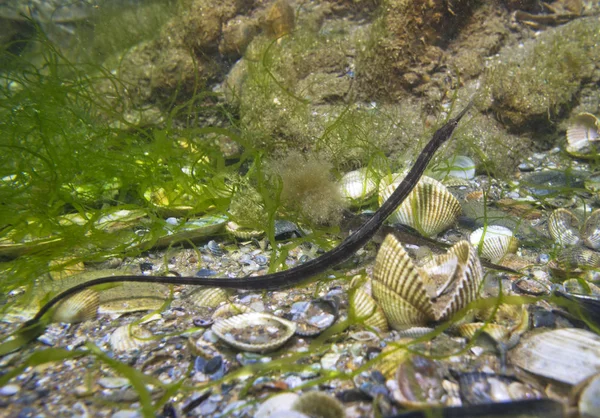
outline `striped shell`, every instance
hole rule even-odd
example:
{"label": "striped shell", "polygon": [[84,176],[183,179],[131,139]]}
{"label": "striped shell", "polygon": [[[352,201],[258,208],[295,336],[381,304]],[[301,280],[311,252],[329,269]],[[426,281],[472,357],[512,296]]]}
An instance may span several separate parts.
{"label": "striped shell", "polygon": [[567,130],[566,135],[567,142],[566,151],[571,154],[577,156],[584,156],[594,150],[592,143],[600,140],[600,124],[598,118],[591,114],[587,113],[582,113],[577,115],[572,123]]}
{"label": "striped shell", "polygon": [[490,225],[485,227],[479,228],[470,234],[470,242],[478,251],[481,257],[488,259],[492,262],[496,263],[503,259],[507,253],[515,253],[518,248],[518,239],[513,236],[513,232],[508,228],[497,225]]}
{"label": "striped shell", "polygon": [[595,250],[600,250],[600,209],[595,209],[586,220],[581,230],[581,236],[583,239],[583,243],[588,247]]}
{"label": "striped shell", "polygon": [[98,292],[92,289],[86,289],[59,303],[53,315],[53,322],[77,323],[92,319],[96,317],[100,301],[100,297]]}
{"label": "striped shell", "polygon": [[583,247],[576,246],[564,248],[557,256],[555,260],[551,260],[548,265],[554,277],[561,279],[572,277],[576,277],[583,276],[586,271],[593,270],[600,270],[600,253]]}
{"label": "striped shell", "polygon": [[212,330],[217,336],[228,344],[243,351],[264,353],[276,350],[284,344],[292,337],[296,330],[296,324],[292,322],[273,315],[255,312],[251,312],[224,319],[220,319],[213,324]]}
{"label": "striped shell", "polygon": [[340,181],[340,191],[343,197],[351,203],[360,203],[373,195],[377,188],[377,183],[375,177],[369,170],[367,166],[363,168],[346,173]]}
{"label": "striped shell", "polygon": [[150,343],[153,336],[151,332],[139,325],[128,324],[116,328],[110,337],[110,344],[113,351],[121,353],[127,352],[142,348],[144,346]]}
{"label": "striped shell", "polygon": [[213,308],[219,306],[223,302],[227,301],[230,293],[225,289],[221,288],[209,287],[202,287],[194,291],[189,295],[189,299],[198,307],[206,307]]}
{"label": "striped shell", "polygon": [[385,314],[382,309],[365,289],[361,287],[356,287],[350,293],[349,301],[351,316],[355,322],[362,322],[365,326],[377,329],[379,331],[384,332],[388,332],[388,324]]}
{"label": "striped shell", "polygon": [[[423,176],[415,188],[408,196],[404,202],[395,210],[389,218],[389,222],[403,224],[413,228],[423,235],[428,236],[433,236],[445,230],[455,223],[462,209],[459,202],[448,190],[443,184],[431,178]],[[380,193],[380,205],[391,196],[400,182],[396,182],[384,188]]]}
{"label": "striped shell", "polygon": [[561,246],[568,245],[578,245],[581,241],[579,230],[580,226],[579,219],[570,211],[562,208],[559,208],[552,212],[548,219],[548,230],[553,239]]}
{"label": "striped shell", "polygon": [[[436,284],[436,279],[430,277],[430,273],[435,270],[433,265],[429,265],[424,268],[417,268],[398,240],[392,235],[387,235],[377,256],[372,284],[373,297],[380,304],[392,328],[401,330],[415,326],[423,326],[429,321],[446,319],[476,298],[477,292],[483,277],[481,266],[475,250],[465,241],[461,241],[451,247],[446,256],[436,258],[442,267],[438,270],[444,271],[438,284],[443,287],[442,292],[427,290],[431,285]],[[455,268],[447,269],[442,265],[455,265]]]}

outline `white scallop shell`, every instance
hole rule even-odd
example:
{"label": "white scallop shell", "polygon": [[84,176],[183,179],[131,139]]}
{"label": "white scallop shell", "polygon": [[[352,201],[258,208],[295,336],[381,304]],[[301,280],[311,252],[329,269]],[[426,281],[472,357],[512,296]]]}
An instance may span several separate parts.
{"label": "white scallop shell", "polygon": [[[433,236],[445,230],[455,223],[462,210],[459,202],[448,190],[443,184],[429,177],[423,176],[417,185],[402,204],[395,210],[389,218],[389,221],[393,223],[400,223],[411,227],[415,229],[425,236]],[[391,196],[400,182],[396,182],[382,189],[380,196],[380,205]]]}
{"label": "white scallop shell", "polygon": [[110,337],[110,344],[113,351],[121,353],[127,352],[142,348],[144,346],[151,343],[152,341],[153,334],[148,330],[139,325],[128,324],[116,328]]}
{"label": "white scallop shell", "polygon": [[53,315],[53,322],[77,323],[92,319],[96,317],[100,301],[100,297],[98,292],[92,289],[86,289],[78,293],[59,303]]}
{"label": "white scallop shell", "polygon": [[474,161],[470,158],[466,156],[459,155],[450,158],[445,161],[443,165],[442,170],[452,177],[469,180],[473,179],[475,176],[475,169],[476,165]]}
{"label": "white scallop shell", "polygon": [[296,330],[296,324],[292,322],[273,315],[255,312],[250,312],[225,319],[221,319],[215,322],[211,329],[217,336],[228,344],[243,351],[263,353],[276,350],[284,344],[292,337]]}
{"label": "white scallop shell", "polygon": [[590,146],[592,142],[600,140],[599,125],[598,119],[594,115],[587,113],[582,113],[577,115],[573,122],[566,131],[567,145],[566,150],[570,153],[580,153]]}
{"label": "white scallop shell", "polygon": [[489,225],[485,227],[479,228],[471,233],[469,238],[471,245],[477,249],[481,257],[488,259],[495,263],[501,260],[506,254],[515,253],[518,248],[518,240],[510,229],[499,225]]}
{"label": "white scallop shell", "polygon": [[562,208],[559,208],[552,212],[548,219],[548,229],[551,236],[560,246],[573,245],[578,245],[581,241],[579,228],[580,224],[579,219],[570,211]]}
{"label": "white scallop shell", "polygon": [[377,188],[377,183],[374,175],[369,171],[368,167],[363,167],[363,168],[346,173],[340,181],[340,190],[343,197],[352,202],[357,201],[361,201],[366,199],[373,195]]}

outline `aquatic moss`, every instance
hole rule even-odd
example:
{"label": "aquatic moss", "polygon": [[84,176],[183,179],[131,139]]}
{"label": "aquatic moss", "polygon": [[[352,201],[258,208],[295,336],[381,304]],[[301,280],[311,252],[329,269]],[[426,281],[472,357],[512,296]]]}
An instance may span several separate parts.
{"label": "aquatic moss", "polygon": [[582,83],[592,77],[595,63],[600,62],[600,53],[597,46],[600,41],[597,18],[579,19],[557,28],[548,29],[535,39],[526,42],[521,49],[511,48],[500,55],[494,66],[489,70],[487,77],[488,88],[492,101],[492,108],[501,120],[516,127],[531,127],[537,124],[547,125],[547,120],[559,114],[578,92]]}

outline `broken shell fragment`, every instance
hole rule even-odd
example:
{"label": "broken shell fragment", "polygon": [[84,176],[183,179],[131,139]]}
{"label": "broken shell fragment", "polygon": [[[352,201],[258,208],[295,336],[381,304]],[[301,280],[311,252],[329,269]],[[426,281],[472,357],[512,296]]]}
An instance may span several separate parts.
{"label": "broken shell fragment", "polygon": [[[459,202],[443,184],[431,178],[423,176],[417,185],[402,204],[395,210],[389,218],[389,222],[398,223],[409,226],[417,230],[421,234],[429,237],[437,234],[445,230],[455,223],[462,210]],[[400,182],[395,182],[381,190],[379,201],[380,205],[391,196]]]}
{"label": "broken shell fragment", "polygon": [[96,317],[100,301],[100,297],[98,292],[92,289],[86,289],[82,291],[59,303],[59,304],[54,312],[53,319],[54,322],[76,323],[92,319]]}
{"label": "broken shell fragment", "polygon": [[290,321],[268,314],[254,312],[250,312],[225,319],[221,319],[215,322],[211,329],[218,337],[228,344],[243,351],[263,353],[276,350],[288,341],[296,331],[296,324]]}
{"label": "broken shell fragment", "polygon": [[489,260],[494,263],[496,263],[503,259],[509,253],[516,253],[518,246],[518,239],[513,234],[512,230],[503,226],[495,225],[490,225],[485,227],[479,228],[471,233],[469,238],[471,245],[477,249],[481,257]]}

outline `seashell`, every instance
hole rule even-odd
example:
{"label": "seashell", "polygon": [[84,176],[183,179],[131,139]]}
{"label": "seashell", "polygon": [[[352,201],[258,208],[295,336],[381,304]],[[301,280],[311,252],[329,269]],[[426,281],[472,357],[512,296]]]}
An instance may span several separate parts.
{"label": "seashell", "polygon": [[[417,268],[398,240],[392,235],[388,235],[381,246],[376,259],[372,284],[373,297],[381,306],[392,328],[402,330],[415,326],[422,326],[432,320],[443,320],[462,308],[475,299],[483,277],[482,269],[475,251],[467,241],[461,241],[450,248],[447,255],[443,257],[436,257],[434,261],[440,263],[437,270],[433,264],[426,265],[424,270]],[[430,290],[429,294],[439,296],[429,297],[427,288],[433,284],[442,286],[442,291]],[[429,277],[429,272],[436,272],[441,271],[439,283]]]}
{"label": "seashell", "polygon": [[600,287],[592,283],[587,282],[582,279],[568,279],[563,282],[563,285],[566,292],[570,294],[576,294],[585,295],[600,296]]}
{"label": "seashell", "polygon": [[381,308],[367,292],[361,288],[355,288],[350,291],[349,300],[350,309],[349,314],[353,323],[362,322],[365,326],[373,328],[381,332],[388,332],[388,323],[385,314]]}
{"label": "seashell", "polygon": [[[448,190],[443,184],[429,177],[423,176],[417,185],[402,204],[390,215],[389,221],[393,223],[398,223],[409,226],[417,230],[421,234],[429,237],[437,234],[448,228],[455,223],[462,209],[459,202]],[[380,205],[392,195],[399,183],[395,182],[381,190],[379,201]]]}
{"label": "seashell", "polygon": [[221,288],[209,287],[202,287],[194,291],[189,295],[189,299],[198,307],[206,307],[213,308],[218,306],[222,303],[227,301],[229,297],[230,293],[225,289]]}
{"label": "seashell", "polygon": [[437,362],[420,356],[414,355],[400,363],[396,371],[395,379],[387,382],[388,387],[394,400],[403,406],[408,407],[419,407],[443,404],[446,393],[443,387],[443,376],[441,368]]}
{"label": "seashell", "polygon": [[297,399],[294,402],[291,409],[300,412],[314,418],[345,418],[346,416],[345,410],[342,404],[334,397],[324,392],[316,391],[311,391],[303,394]]}
{"label": "seashell", "polygon": [[65,278],[73,275],[82,273],[85,269],[83,261],[76,261],[76,259],[72,257],[65,257],[51,260],[48,264],[50,271],[49,273],[51,278],[54,280],[61,280]]}
{"label": "seashell", "polygon": [[234,303],[228,303],[221,306],[214,311],[211,317],[213,320],[229,318],[233,316],[245,313],[252,312],[252,309],[245,305]]}
{"label": "seashell", "polygon": [[498,342],[502,342],[507,340],[509,336],[509,330],[507,327],[497,324],[488,324],[481,322],[473,322],[475,323],[462,324],[457,327],[457,331],[460,336],[470,339],[472,339],[480,330],[488,335],[493,339]]}
{"label": "seashell", "polygon": [[374,175],[370,171],[368,167],[363,167],[363,168],[346,173],[340,181],[340,191],[343,197],[351,203],[357,203],[359,204],[373,195],[377,189],[377,183]]}
{"label": "seashell", "polygon": [[249,228],[243,227],[232,221],[229,221],[225,226],[226,231],[233,235],[234,237],[239,238],[244,240],[248,240],[254,238],[258,238],[264,235],[265,231],[261,230],[257,230]]}
{"label": "seashell", "polygon": [[600,250],[600,209],[595,209],[586,220],[581,230],[581,236],[583,239],[583,243],[589,248],[596,250]]}
{"label": "seashell", "polygon": [[[158,284],[124,282],[116,286],[100,291],[100,305],[98,311],[99,314],[106,314],[113,315],[134,312],[160,309],[168,298],[170,292],[169,286]],[[103,277],[98,274],[102,271],[96,271],[96,277]],[[108,274],[104,273],[104,275],[113,275],[114,271]]]}
{"label": "seashell", "polygon": [[564,328],[536,334],[523,338],[519,344],[508,353],[509,361],[531,373],[572,385],[580,383],[600,370],[600,336],[582,329]]}
{"label": "seashell", "polygon": [[475,177],[475,171],[476,165],[474,161],[470,158],[466,156],[458,155],[446,160],[437,167],[436,167],[435,171],[441,171],[444,175],[460,179],[470,180]]}
{"label": "seashell", "polygon": [[292,393],[282,393],[277,395],[270,397],[259,406],[254,415],[254,418],[270,418],[274,414],[278,412],[289,412],[293,404],[299,397],[299,395]]}
{"label": "seashell", "polygon": [[600,253],[581,247],[575,246],[577,247],[568,247],[562,250],[557,256],[555,260],[551,260],[548,264],[554,278],[562,279],[566,278],[583,276],[587,271],[600,269]]}
{"label": "seashell", "polygon": [[488,226],[477,229],[471,233],[469,238],[471,245],[477,249],[480,256],[489,260],[494,263],[496,263],[503,259],[507,254],[516,252],[518,248],[518,239],[513,234],[512,230],[503,226],[495,225],[488,225]]}
{"label": "seashell", "polygon": [[574,395],[577,401],[579,416],[583,418],[597,418],[600,414],[600,373],[598,373],[587,379],[575,388],[574,389]]}
{"label": "seashell", "polygon": [[100,301],[99,293],[95,290],[91,289],[86,289],[59,303],[53,315],[53,322],[77,323],[92,319],[96,317]]}
{"label": "seashell", "polygon": [[121,353],[128,352],[138,349],[152,342],[153,333],[139,325],[128,324],[119,327],[111,334],[109,342],[113,351]]}
{"label": "seashell", "polygon": [[268,314],[254,312],[250,312],[225,319],[221,319],[215,322],[211,329],[217,336],[228,344],[243,351],[263,353],[276,350],[288,341],[296,331],[296,324],[290,321]]}
{"label": "seashell", "polygon": [[296,334],[302,336],[316,336],[332,325],[338,317],[338,307],[334,300],[322,298],[310,301],[302,301],[294,303],[291,308],[289,314],[285,315],[286,319],[292,320],[297,325]]}
{"label": "seashell", "polygon": [[594,115],[587,113],[580,113],[575,118],[572,123],[567,129],[566,136],[567,142],[566,151],[570,154],[575,156],[582,157],[593,152],[594,148],[593,142],[600,140],[600,124],[598,120]]}
{"label": "seashell", "polygon": [[560,208],[552,212],[548,219],[548,230],[553,239],[560,245],[578,245],[581,241],[579,230],[580,226],[579,220],[571,211],[561,208]]}

